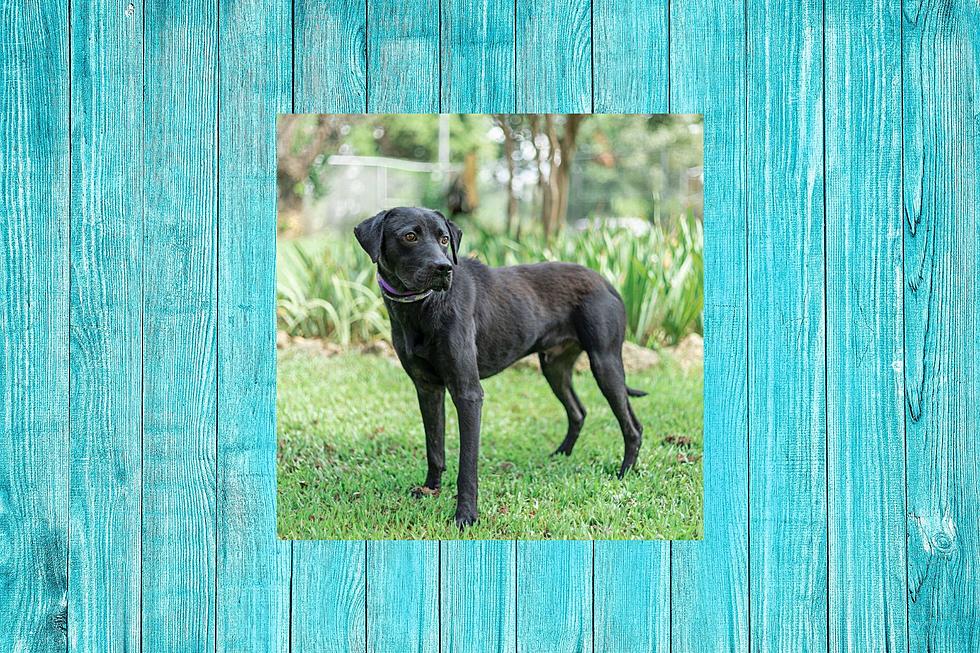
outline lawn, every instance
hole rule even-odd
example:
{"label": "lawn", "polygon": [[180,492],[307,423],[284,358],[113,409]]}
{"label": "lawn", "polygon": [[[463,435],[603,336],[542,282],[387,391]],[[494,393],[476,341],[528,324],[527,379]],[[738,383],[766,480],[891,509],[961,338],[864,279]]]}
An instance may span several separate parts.
{"label": "lawn", "polygon": [[563,408],[538,371],[513,368],[485,381],[480,466],[480,522],[461,533],[453,524],[458,448],[456,413],[447,397],[446,471],[440,496],[414,499],[409,490],[424,481],[426,465],[423,429],[413,386],[396,361],[382,356],[357,353],[327,356],[309,348],[286,347],[278,356],[278,534],[287,539],[693,539],[702,537],[702,369],[686,371],[666,355],[657,366],[628,376],[628,384],[651,394],[631,401],[645,431],[638,467],[621,481],[615,477],[623,455],[623,440],[616,421],[589,372],[576,373],[574,386],[589,413],[572,457],[549,456],[565,435],[566,420]]}

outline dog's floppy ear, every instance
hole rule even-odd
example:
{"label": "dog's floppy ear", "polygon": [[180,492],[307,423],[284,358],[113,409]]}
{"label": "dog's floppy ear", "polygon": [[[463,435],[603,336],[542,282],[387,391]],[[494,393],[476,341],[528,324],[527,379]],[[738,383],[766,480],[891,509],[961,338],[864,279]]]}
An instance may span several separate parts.
{"label": "dog's floppy ear", "polygon": [[450,246],[454,265],[458,265],[458,250],[462,234],[461,229],[456,224],[449,220],[440,212],[436,211],[437,214],[445,221],[450,234]]}
{"label": "dog's floppy ear", "polygon": [[372,217],[363,221],[355,227],[354,232],[356,238],[361,246],[369,255],[373,263],[377,263],[381,253],[383,230],[383,223],[388,211],[382,211]]}

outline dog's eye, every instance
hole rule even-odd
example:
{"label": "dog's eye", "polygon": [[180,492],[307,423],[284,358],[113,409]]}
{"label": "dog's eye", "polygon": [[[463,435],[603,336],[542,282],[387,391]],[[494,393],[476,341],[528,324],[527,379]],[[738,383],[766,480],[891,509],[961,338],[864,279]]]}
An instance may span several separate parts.
{"label": "dog's eye", "polygon": [[417,236],[414,232],[410,232],[404,235],[404,239],[409,242],[414,242],[417,240]]}
{"label": "dog's eye", "polygon": [[444,246],[448,245],[449,241],[449,237],[445,235],[442,235],[439,240],[440,244]]}

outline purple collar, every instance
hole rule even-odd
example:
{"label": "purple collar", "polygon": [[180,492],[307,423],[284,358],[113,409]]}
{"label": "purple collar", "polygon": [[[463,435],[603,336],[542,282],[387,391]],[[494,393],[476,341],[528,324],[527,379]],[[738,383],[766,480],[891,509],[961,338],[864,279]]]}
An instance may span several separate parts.
{"label": "purple collar", "polygon": [[378,272],[376,278],[383,295],[390,300],[401,303],[410,303],[420,301],[432,294],[433,290],[427,290],[420,293],[405,293],[397,290],[381,276],[380,272]]}

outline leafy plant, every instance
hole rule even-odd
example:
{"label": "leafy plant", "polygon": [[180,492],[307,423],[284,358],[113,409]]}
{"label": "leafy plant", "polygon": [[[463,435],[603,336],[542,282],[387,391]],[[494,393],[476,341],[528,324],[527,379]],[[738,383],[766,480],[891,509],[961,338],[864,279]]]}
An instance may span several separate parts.
{"label": "leafy plant", "polygon": [[[627,340],[646,346],[675,343],[691,332],[701,332],[703,301],[703,230],[701,222],[690,215],[671,223],[671,228],[655,222],[643,233],[598,222],[580,231],[567,230],[562,236],[548,240],[541,233],[528,232],[519,241],[473,223],[465,224],[464,252],[494,266],[543,261],[575,262],[599,272],[619,290],[627,310]],[[342,345],[389,337],[388,320],[374,277],[374,267],[352,237],[345,235],[282,242],[279,247],[278,276],[278,327],[291,335],[326,338]]]}

